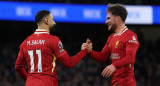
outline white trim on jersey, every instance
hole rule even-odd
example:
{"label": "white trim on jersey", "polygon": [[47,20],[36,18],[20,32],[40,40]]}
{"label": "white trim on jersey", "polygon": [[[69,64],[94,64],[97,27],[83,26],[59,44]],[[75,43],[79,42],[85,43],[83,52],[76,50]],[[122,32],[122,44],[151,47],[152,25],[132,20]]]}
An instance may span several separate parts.
{"label": "white trim on jersey", "polygon": [[43,29],[35,29],[37,30],[33,33],[36,34],[43,34],[44,33],[49,34],[47,30]]}
{"label": "white trim on jersey", "polygon": [[119,34],[119,35],[123,34],[126,30],[128,30],[127,26],[126,29]]}
{"label": "white trim on jersey", "polygon": [[119,32],[121,33],[115,34],[113,35],[115,36],[119,36],[123,34],[126,30],[128,30],[127,26],[126,26],[122,29],[123,30]]}

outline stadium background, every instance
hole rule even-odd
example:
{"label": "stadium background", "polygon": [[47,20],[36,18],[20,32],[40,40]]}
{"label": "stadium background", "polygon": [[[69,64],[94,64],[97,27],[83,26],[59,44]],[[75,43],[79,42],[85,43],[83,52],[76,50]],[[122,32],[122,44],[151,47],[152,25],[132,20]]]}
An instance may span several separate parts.
{"label": "stadium background", "polygon": [[[160,45],[160,25],[154,25],[148,24],[150,25],[143,24],[145,25],[139,24],[137,25],[127,24],[128,28],[135,32],[138,36],[138,38],[140,42],[140,47],[138,51],[135,63],[135,74],[137,85],[138,86],[160,86]],[[33,33],[37,27],[35,23],[34,22],[18,21],[0,20],[0,33],[1,31],[0,38],[1,39],[0,46],[0,86],[24,86],[25,83],[16,72],[14,68],[14,66],[17,56],[19,50],[19,46],[25,38]],[[80,51],[81,44],[86,41],[87,38],[90,38],[93,43],[93,49],[97,51],[101,51],[106,42],[108,36],[112,33],[107,30],[107,26],[105,24],[75,23],[66,23],[60,22],[62,23],[57,23],[56,28],[55,26],[56,31],[55,35],[59,36],[63,43],[65,48],[71,57],[72,56],[76,54],[76,53]],[[57,69],[59,84],[59,86],[110,86],[110,79],[106,79],[100,76],[100,74],[103,68],[109,64],[110,64],[109,59],[106,63],[102,64],[98,63],[92,59],[88,54],[80,63],[73,68],[72,69],[68,69],[63,66],[59,62],[57,65]],[[38,2],[59,3],[72,4],[76,3],[81,4],[102,4],[102,5],[110,3],[121,3],[127,5],[160,5],[160,1],[158,0],[109,0],[111,1],[103,0],[44,0],[46,1],[40,0],[27,0],[24,2]],[[15,1],[13,0],[7,0],[10,1]]]}

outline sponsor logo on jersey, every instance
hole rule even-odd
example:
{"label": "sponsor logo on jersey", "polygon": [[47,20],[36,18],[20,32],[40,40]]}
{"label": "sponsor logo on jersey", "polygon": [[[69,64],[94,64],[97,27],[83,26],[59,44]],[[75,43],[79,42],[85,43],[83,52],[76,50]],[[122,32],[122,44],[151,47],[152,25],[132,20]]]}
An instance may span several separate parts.
{"label": "sponsor logo on jersey", "polygon": [[138,44],[138,43],[135,36],[132,36],[132,40],[129,40],[129,43],[134,43]]}
{"label": "sponsor logo on jersey", "polygon": [[60,52],[63,52],[64,51],[62,42],[60,41],[59,40],[59,45],[58,45],[60,49]]}
{"label": "sponsor logo on jersey", "polygon": [[33,40],[31,41],[27,41],[27,45],[33,45],[44,44],[45,42],[45,40]]}
{"label": "sponsor logo on jersey", "polygon": [[119,41],[117,41],[115,47],[116,48],[118,48]]}
{"label": "sponsor logo on jersey", "polygon": [[120,57],[118,53],[112,53],[111,55],[111,59],[120,59]]}

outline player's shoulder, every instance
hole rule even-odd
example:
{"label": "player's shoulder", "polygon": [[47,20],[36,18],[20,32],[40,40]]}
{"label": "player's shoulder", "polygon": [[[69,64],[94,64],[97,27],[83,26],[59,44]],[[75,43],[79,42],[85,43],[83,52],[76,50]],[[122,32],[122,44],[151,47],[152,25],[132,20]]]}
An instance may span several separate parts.
{"label": "player's shoulder", "polygon": [[109,35],[109,37],[113,37],[114,35],[114,33],[113,33]]}
{"label": "player's shoulder", "polygon": [[137,37],[136,33],[135,33],[132,31],[128,29],[127,33],[126,31],[127,35],[125,35],[126,37],[126,41],[128,41],[130,43],[138,44],[139,45],[138,37]]}
{"label": "player's shoulder", "polygon": [[50,40],[60,40],[58,36],[54,35],[49,35]]}
{"label": "player's shoulder", "polygon": [[109,35],[108,39],[111,39],[114,35],[114,33],[113,33]]}
{"label": "player's shoulder", "polygon": [[26,45],[27,41],[28,40],[30,36],[29,36],[21,43],[20,48],[21,48]]}
{"label": "player's shoulder", "polygon": [[122,34],[124,36],[121,36],[127,40],[130,39],[134,37],[134,38],[138,38],[137,37],[136,33],[135,33],[129,29],[127,30],[125,30],[127,31]]}
{"label": "player's shoulder", "polygon": [[137,36],[136,33],[135,33],[129,29],[126,31],[127,36]]}
{"label": "player's shoulder", "polygon": [[49,44],[56,44],[60,42],[61,42],[58,36],[54,35],[48,35],[49,37],[48,36],[49,42]]}
{"label": "player's shoulder", "polygon": [[136,33],[135,33],[132,31],[128,29],[126,32],[125,36],[126,40],[130,40],[129,41],[131,40],[138,41],[138,39]]}

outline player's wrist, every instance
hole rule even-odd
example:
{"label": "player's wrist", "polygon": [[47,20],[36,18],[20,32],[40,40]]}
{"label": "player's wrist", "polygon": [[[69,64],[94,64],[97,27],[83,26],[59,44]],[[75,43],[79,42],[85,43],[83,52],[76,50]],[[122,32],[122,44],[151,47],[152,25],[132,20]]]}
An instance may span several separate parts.
{"label": "player's wrist", "polygon": [[116,63],[112,63],[111,65],[112,65],[116,68],[117,67]]}
{"label": "player's wrist", "polygon": [[88,50],[88,54],[91,54],[92,50]]}
{"label": "player's wrist", "polygon": [[83,51],[81,52],[88,53],[88,49],[85,49],[80,51]]}
{"label": "player's wrist", "polygon": [[94,50],[90,50],[92,51],[88,52],[89,55],[92,55],[94,52]]}

